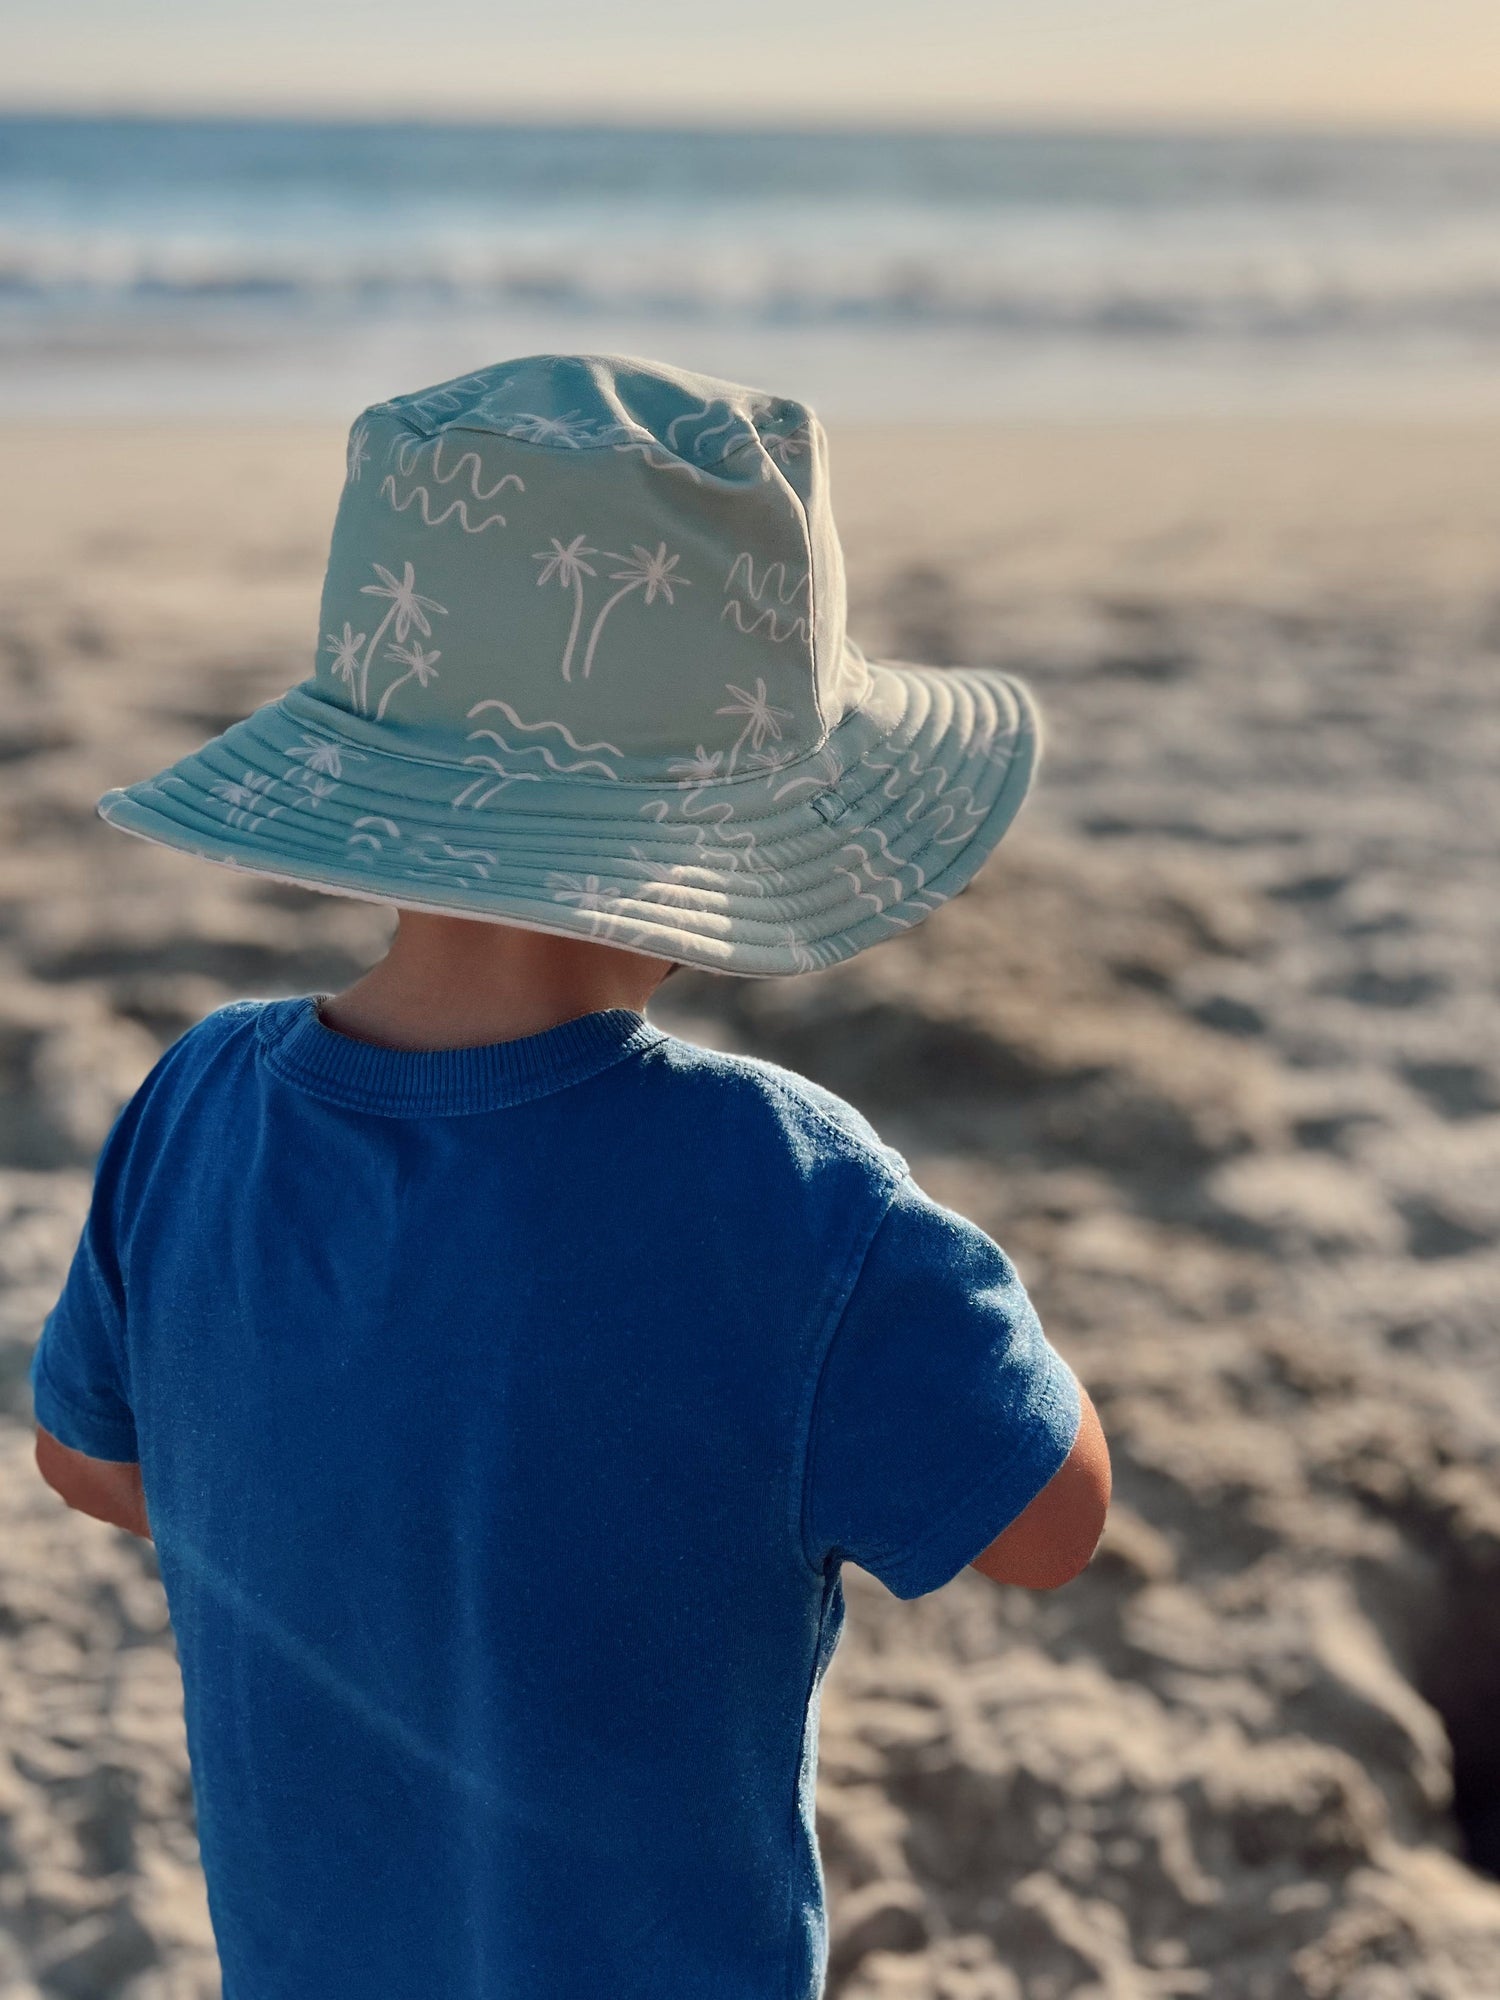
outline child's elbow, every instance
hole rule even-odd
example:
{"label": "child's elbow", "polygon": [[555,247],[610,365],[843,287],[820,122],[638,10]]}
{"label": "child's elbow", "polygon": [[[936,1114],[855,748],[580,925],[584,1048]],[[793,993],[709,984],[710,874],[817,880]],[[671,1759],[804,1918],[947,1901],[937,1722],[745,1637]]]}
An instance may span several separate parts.
{"label": "child's elbow", "polygon": [[1098,1504],[1038,1565],[1038,1573],[1027,1587],[1045,1591],[1055,1590],[1072,1581],[1087,1568],[1095,1553],[1102,1535],[1107,1514],[1108,1500],[1107,1494]]}
{"label": "child's elbow", "polygon": [[1081,1389],[1082,1412],[1078,1432],[1068,1458],[1046,1487],[971,1565],[993,1580],[1036,1590],[1055,1590],[1077,1577],[1088,1565],[1102,1536],[1112,1492],[1112,1474],[1108,1447],[1090,1397]]}

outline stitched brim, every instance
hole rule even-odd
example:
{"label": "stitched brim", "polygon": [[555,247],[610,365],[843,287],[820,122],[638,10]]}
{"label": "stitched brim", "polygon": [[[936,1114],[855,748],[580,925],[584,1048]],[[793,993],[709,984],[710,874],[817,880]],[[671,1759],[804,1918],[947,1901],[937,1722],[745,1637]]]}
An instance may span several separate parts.
{"label": "stitched brim", "polygon": [[97,808],[108,824],[152,841],[308,889],[595,939],[676,961],[744,975],[783,976],[834,964],[920,921],[966,885],[1015,817],[1040,756],[1040,716],[1025,684],[997,670],[929,668],[872,664],[866,696],[814,754],[778,766],[769,740],[757,768],[724,781],[667,786],[486,771],[391,750],[387,732],[297,687],[150,779],[105,794]]}

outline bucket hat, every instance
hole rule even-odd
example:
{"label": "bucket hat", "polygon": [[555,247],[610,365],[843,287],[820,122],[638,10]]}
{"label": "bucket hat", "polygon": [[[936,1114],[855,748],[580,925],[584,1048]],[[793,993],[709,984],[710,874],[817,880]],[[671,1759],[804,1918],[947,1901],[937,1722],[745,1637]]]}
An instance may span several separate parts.
{"label": "bucket hat", "polygon": [[844,566],[831,512],[825,432],[806,404],[650,361],[611,355],[541,355],[506,362],[367,408],[352,427],[323,593],[315,669],[307,679],[154,776],[103,795],[100,816],[128,833],[310,889],[587,937],[726,972],[781,976],[832,964],[920,921],[967,883],[1017,813],[1039,756],[1039,717],[1025,685],[1003,672],[868,660],[847,635]]}

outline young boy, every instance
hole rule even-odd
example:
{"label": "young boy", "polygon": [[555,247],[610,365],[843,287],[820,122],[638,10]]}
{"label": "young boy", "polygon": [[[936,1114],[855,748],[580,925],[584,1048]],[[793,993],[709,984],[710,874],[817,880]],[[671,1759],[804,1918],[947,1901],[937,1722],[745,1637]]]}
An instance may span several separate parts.
{"label": "young boy", "polygon": [[774,976],[834,963],[923,918],[968,881],[1017,811],[1036,757],[1036,713],[1005,674],[869,664],[849,641],[821,427],[802,405],[621,357],[546,356],[508,363],[368,410],[352,430],[313,677],[151,780],[105,795],[100,813],[125,831],[311,888],[376,898],[400,911],[389,955],[341,994],[226,1004],[167,1050],[110,1132],[77,1256],[32,1363],[41,1471],[71,1505],[155,1540],[182,1667],[200,1840],[228,2000],[813,2000],[827,1967],[823,1883],[813,1829],[819,1690],[842,1626],[845,1560],[912,1599],[972,1566],[998,1581],[1050,1589],[1088,1562],[1108,1505],[1108,1456],[1089,1399],[1044,1337],[1014,1269],[990,1238],[916,1189],[902,1160],[839,1098],[774,1065],[702,1051],[651,1026],[646,1004],[674,963]]}

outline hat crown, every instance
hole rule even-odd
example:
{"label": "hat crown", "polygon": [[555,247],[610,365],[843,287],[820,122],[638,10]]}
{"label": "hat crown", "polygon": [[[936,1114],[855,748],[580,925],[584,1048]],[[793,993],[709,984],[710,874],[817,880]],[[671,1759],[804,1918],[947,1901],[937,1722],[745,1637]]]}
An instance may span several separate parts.
{"label": "hat crown", "polygon": [[471,804],[525,778],[565,773],[581,780],[684,784],[760,772],[819,748],[863,691],[864,663],[845,643],[844,566],[829,507],[826,439],[807,406],[725,381],[627,357],[543,355],[506,363],[372,406],[354,424],[324,589],[317,674],[305,691],[379,728],[392,748],[473,768]]}

